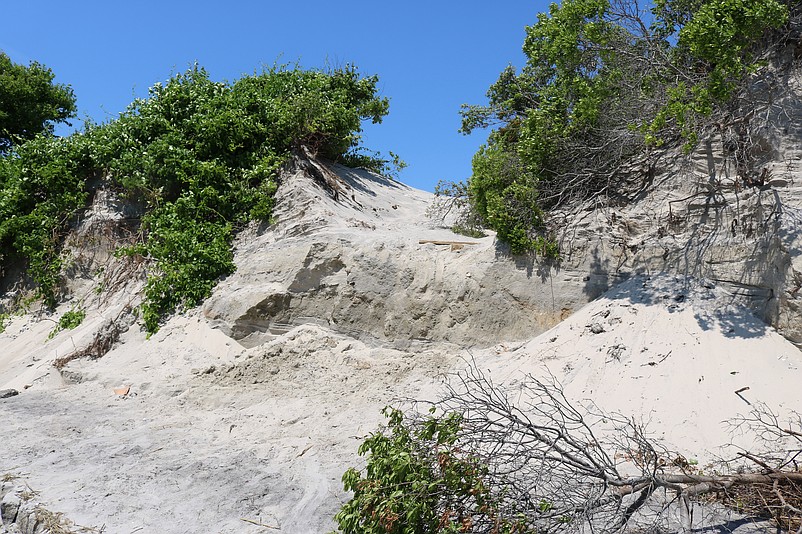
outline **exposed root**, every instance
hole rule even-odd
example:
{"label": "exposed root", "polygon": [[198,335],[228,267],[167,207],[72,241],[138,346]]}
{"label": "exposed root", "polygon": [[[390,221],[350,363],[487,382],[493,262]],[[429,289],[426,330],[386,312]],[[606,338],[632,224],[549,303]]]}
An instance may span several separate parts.
{"label": "exposed root", "polygon": [[53,362],[53,366],[59,370],[63,369],[67,364],[74,360],[82,358],[97,359],[101,358],[111,350],[114,344],[118,341],[121,334],[127,330],[130,324],[125,319],[132,317],[132,310],[130,306],[126,306],[120,313],[103,328],[96,333],[92,342],[86,347],[76,351],[68,355],[57,359]]}

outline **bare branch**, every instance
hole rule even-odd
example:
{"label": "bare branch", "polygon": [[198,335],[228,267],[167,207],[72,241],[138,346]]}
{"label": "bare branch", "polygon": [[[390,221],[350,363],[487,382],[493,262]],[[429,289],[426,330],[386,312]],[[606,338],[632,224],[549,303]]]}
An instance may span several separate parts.
{"label": "bare branch", "polygon": [[[772,467],[772,456],[763,453],[744,451],[741,456],[760,466],[761,472],[702,472],[685,462],[674,460],[681,457],[648,437],[644,425],[618,414],[607,414],[578,407],[568,400],[556,379],[550,374],[544,379],[529,375],[515,388],[498,386],[472,363],[450,381],[443,398],[434,405],[446,413],[459,413],[461,423],[457,443],[460,450],[487,467],[487,482],[504,511],[525,516],[538,532],[566,532],[587,529],[600,533],[621,531],[636,517],[658,523],[672,501],[686,502],[707,495],[731,505],[735,494],[744,503],[744,495],[751,495],[752,501],[769,502],[769,505],[750,505],[745,510],[774,518],[782,525],[796,525],[802,518],[802,471],[787,468],[787,461]],[[798,440],[799,427],[784,429],[770,411],[765,410],[755,414],[748,422],[761,424],[759,431],[768,436],[782,435]]]}

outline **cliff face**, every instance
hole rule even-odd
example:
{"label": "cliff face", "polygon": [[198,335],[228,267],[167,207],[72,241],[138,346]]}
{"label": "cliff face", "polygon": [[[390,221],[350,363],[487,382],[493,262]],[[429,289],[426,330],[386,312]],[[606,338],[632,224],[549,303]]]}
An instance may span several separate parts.
{"label": "cliff face", "polygon": [[[802,317],[800,313],[802,278],[802,183],[802,78],[798,67],[792,66],[777,72],[774,82],[779,90],[756,87],[750,113],[741,113],[750,126],[742,128],[741,139],[732,140],[732,127],[713,135],[687,156],[663,157],[655,168],[644,170],[632,184],[631,193],[615,201],[594,204],[576,212],[566,214],[560,237],[563,262],[553,277],[571,287],[584,280],[586,294],[592,298],[637,273],[672,273],[715,281],[794,343],[802,343]],[[746,147],[739,150],[736,140]]]}
{"label": "cliff face", "polygon": [[[0,401],[6,431],[0,454],[0,474],[26,477],[0,489],[12,501],[28,484],[40,491],[40,504],[84,526],[108,525],[113,531],[204,532],[255,532],[264,529],[244,520],[281,527],[286,532],[324,532],[333,528],[332,518],[344,498],[340,478],[347,467],[360,464],[355,452],[362,439],[382,422],[381,408],[407,398],[434,398],[443,377],[468,354],[462,348],[480,349],[510,339],[529,339],[553,325],[581,302],[552,293],[548,276],[531,261],[499,257],[493,236],[468,240],[430,221],[425,214],[431,195],[362,171],[333,167],[341,181],[336,198],[303,171],[286,177],[278,193],[278,205],[272,225],[245,231],[236,243],[237,272],[222,280],[204,305],[173,317],[150,339],[143,332],[134,312],[141,299],[143,266],[109,254],[117,242],[127,238],[127,208],[102,192],[68,244],[70,270],[69,297],[52,315],[14,316],[0,339],[0,390],[15,389],[19,394]],[[80,327],[51,334],[59,316],[77,306],[88,312]]]}
{"label": "cliff face", "polygon": [[344,188],[336,200],[300,174],[290,177],[281,188],[274,226],[244,234],[238,242],[238,271],[223,281],[202,309],[210,323],[246,346],[258,344],[297,325],[309,323],[319,324],[356,338],[404,345],[413,340],[442,341],[464,346],[488,346],[505,339],[527,339],[556,324],[569,309],[580,304],[581,296],[552,294],[549,276],[530,259],[500,259],[492,235],[478,240],[457,235],[427,219],[425,213],[432,196],[396,182],[340,167]]}

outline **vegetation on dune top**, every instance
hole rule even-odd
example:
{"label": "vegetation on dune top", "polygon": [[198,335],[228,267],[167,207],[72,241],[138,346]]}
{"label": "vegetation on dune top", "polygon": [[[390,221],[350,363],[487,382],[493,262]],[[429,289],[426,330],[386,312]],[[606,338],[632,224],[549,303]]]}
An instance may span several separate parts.
{"label": "vegetation on dune top", "polygon": [[105,124],[87,124],[84,131],[58,139],[48,129],[29,141],[18,144],[0,161],[0,260],[4,265],[21,260],[48,306],[57,303],[63,238],[77,216],[86,209],[99,184],[144,209],[139,240],[120,252],[147,260],[148,276],[141,313],[148,332],[155,332],[162,317],[178,308],[195,306],[208,296],[218,278],[234,271],[231,243],[235,232],[250,221],[270,219],[280,168],[298,149],[331,160],[384,170],[385,161],[360,151],[361,121],[382,122],[390,102],[377,94],[377,76],[362,77],[355,67],[347,66],[326,72],[279,66],[229,83],[212,81],[204,69],[197,66],[151,87],[147,98],[135,100],[119,118]]}
{"label": "vegetation on dune top", "polygon": [[[486,144],[474,155],[472,175],[462,190],[471,208],[467,221],[493,229],[515,254],[534,251],[546,257],[557,257],[559,253],[549,221],[550,212],[599,194],[616,194],[626,183],[634,162],[649,165],[656,147],[684,147],[689,150],[718,124],[736,123],[755,106],[744,93],[757,76],[770,72],[764,55],[768,47],[793,33],[788,14],[798,19],[798,6],[787,0],[658,0],[650,5],[624,0],[565,0],[539,15],[537,22],[528,27],[523,49],[528,61],[521,70],[508,66],[488,91],[488,105],[463,105],[463,133],[493,127]],[[460,189],[447,185],[441,189],[446,195]]]}

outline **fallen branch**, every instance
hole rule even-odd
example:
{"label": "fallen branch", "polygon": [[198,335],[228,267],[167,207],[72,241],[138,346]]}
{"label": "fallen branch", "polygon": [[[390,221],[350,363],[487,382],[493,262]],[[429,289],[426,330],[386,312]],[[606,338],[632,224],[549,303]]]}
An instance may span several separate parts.
{"label": "fallen branch", "polygon": [[281,530],[280,527],[270,525],[266,524],[256,521],[245,518],[241,518],[242,521],[251,524],[265,528],[277,530]]}
{"label": "fallen branch", "polygon": [[[471,364],[449,384],[446,396],[435,405],[445,413],[457,413],[462,419],[457,446],[462,453],[478,457],[488,470],[486,484],[500,492],[497,497],[508,509],[527,515],[527,523],[541,532],[570,532],[588,528],[597,532],[614,532],[625,527],[635,517],[658,524],[661,506],[649,506],[657,499],[697,499],[706,494],[729,505],[733,502],[726,496],[737,495],[740,503],[759,502],[768,504],[743,506],[742,511],[773,518],[784,528],[802,528],[802,470],[795,466],[790,467],[786,457],[797,451],[787,451],[782,455],[744,451],[741,456],[760,466],[758,472],[726,470],[699,472],[679,455],[647,437],[644,426],[619,414],[595,413],[575,407],[564,395],[561,386],[553,376],[543,380],[530,375],[511,396]],[[802,436],[796,428],[784,428],[764,411],[754,413],[750,421],[770,436],[782,435],[802,442]],[[536,503],[548,503],[546,512]],[[521,503],[532,503],[521,512]]]}
{"label": "fallen branch", "polygon": [[423,244],[446,245],[474,245],[479,244],[478,242],[458,241],[436,240],[419,240],[419,244]]}

